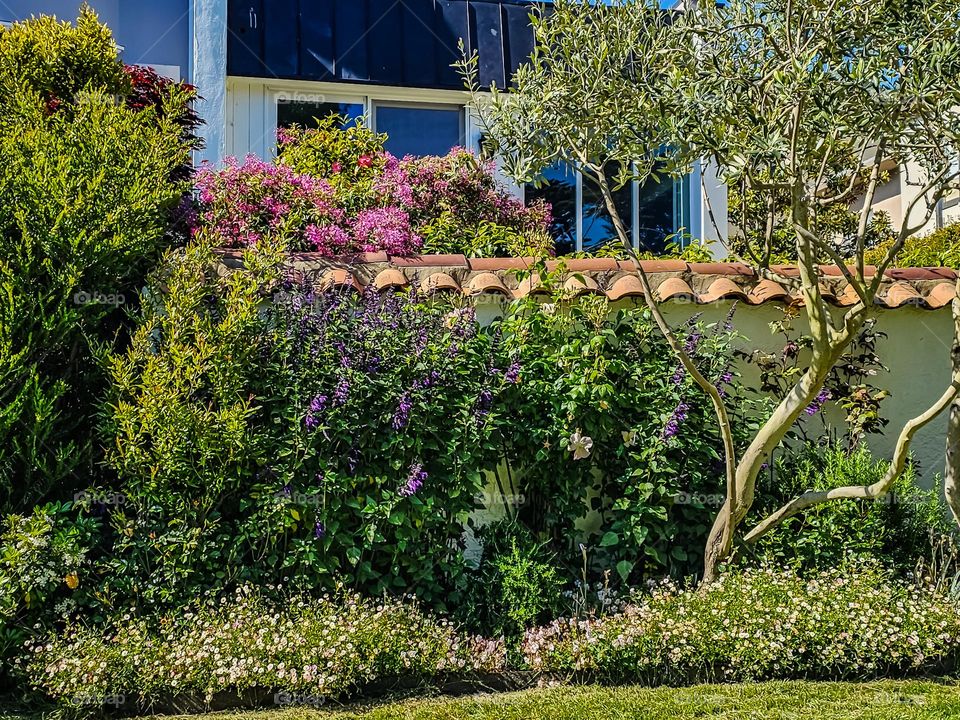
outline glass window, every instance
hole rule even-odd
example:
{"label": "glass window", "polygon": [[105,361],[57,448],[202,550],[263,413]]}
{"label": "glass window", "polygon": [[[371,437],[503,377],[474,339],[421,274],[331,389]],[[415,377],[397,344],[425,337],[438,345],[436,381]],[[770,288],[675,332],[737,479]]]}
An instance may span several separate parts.
{"label": "glass window", "polygon": [[[538,188],[529,184],[524,191],[528,203],[540,198],[550,203],[553,213],[552,233],[558,256],[580,250],[592,252],[611,242],[620,242],[599,189],[593,181],[561,164],[544,170],[545,183]],[[629,183],[614,192],[615,203],[635,246],[642,251],[662,252],[678,231],[688,226],[690,185],[688,176],[680,179],[662,178],[660,182],[649,180],[643,184]],[[608,172],[610,177],[615,176],[615,169]]]}
{"label": "glass window", "polygon": [[539,187],[528,185],[525,190],[525,197],[528,204],[541,198],[551,205],[553,220],[551,230],[558,254],[573,253],[577,248],[577,177],[575,172],[563,164],[551,167],[544,171],[545,182]]}
{"label": "glass window", "polygon": [[[582,237],[582,250],[592,252],[612,242],[620,242],[610,214],[607,209],[606,203],[598,186],[589,177],[584,177],[582,195],[583,230]],[[618,215],[627,227],[628,237],[632,237],[633,213],[633,192],[632,183],[628,183],[613,193]],[[617,168],[607,168],[607,176],[611,182],[618,172]]]}
{"label": "glass window", "polygon": [[374,125],[377,132],[387,134],[386,150],[396,157],[434,155],[446,155],[452,148],[464,145],[464,128],[463,109],[458,106],[402,106],[387,104],[378,104],[375,109]]}
{"label": "glass window", "polygon": [[348,126],[364,115],[364,107],[362,103],[339,102],[318,102],[294,100],[278,98],[277,103],[277,128],[284,128],[296,125],[309,128],[316,127],[318,121],[333,115],[345,116],[346,120],[343,126]]}
{"label": "glass window", "polygon": [[639,197],[637,217],[638,235],[638,244],[641,251],[661,252],[665,250],[668,241],[680,226],[676,222],[683,213],[676,213],[676,202],[682,195],[676,188],[677,182],[670,178],[661,178],[659,183],[650,178],[639,187]]}

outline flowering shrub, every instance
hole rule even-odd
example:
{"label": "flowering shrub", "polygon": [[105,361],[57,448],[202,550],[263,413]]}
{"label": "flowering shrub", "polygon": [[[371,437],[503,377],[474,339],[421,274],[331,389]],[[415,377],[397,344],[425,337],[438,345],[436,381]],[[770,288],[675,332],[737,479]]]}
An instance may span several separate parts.
{"label": "flowering shrub", "polygon": [[[502,323],[506,351],[522,366],[521,382],[510,387],[501,402],[512,410],[500,429],[510,470],[500,481],[510,495],[522,495],[525,502],[505,507],[542,538],[577,576],[582,575],[585,551],[590,574],[599,579],[607,569],[623,582],[636,582],[667,569],[679,578],[700,571],[698,551],[723,484],[723,469],[716,452],[719,443],[711,410],[675,361],[642,307],[623,308],[613,314],[605,297],[583,297],[573,302],[545,271],[541,277],[552,297],[548,303],[531,296],[512,305]],[[700,367],[727,393],[731,392],[733,335],[730,320],[705,326],[695,319],[681,330]],[[584,538],[573,530],[588,513],[591,532]],[[511,481],[518,476],[524,480],[517,486]]]}
{"label": "flowering shrub", "polygon": [[268,163],[249,156],[242,165],[231,160],[223,170],[203,169],[197,183],[200,207],[199,226],[213,232],[221,246],[242,248],[256,243],[268,233],[282,236],[291,249],[315,251],[327,256],[383,251],[396,256],[453,252],[471,255],[544,255],[551,251],[549,206],[539,203],[527,208],[497,185],[492,164],[480,162],[473,154],[458,147],[443,157],[396,159],[383,150],[384,139],[358,123],[340,130],[338,117],[324,119],[316,129],[280,129],[278,162]]}
{"label": "flowering shrub", "polygon": [[427,680],[441,673],[489,672],[502,669],[506,653],[501,643],[459,633],[448,621],[430,619],[411,603],[366,599],[356,595],[326,596],[319,601],[297,596],[282,606],[267,601],[247,585],[228,599],[191,608],[160,620],[156,627],[126,616],[107,632],[73,625],[58,637],[38,640],[30,646],[23,668],[36,687],[66,707],[91,707],[97,699],[102,706],[111,695],[138,699],[141,705],[190,693],[208,701],[217,693],[254,689],[295,694],[318,704],[374,682],[402,677]]}
{"label": "flowering shrub", "polygon": [[872,564],[823,571],[806,580],[792,571],[768,567],[723,575],[718,583],[694,590],[680,590],[670,584],[661,585],[620,614],[593,620],[561,620],[526,633],[522,647],[525,663],[529,668],[551,672],[588,671],[613,679],[628,679],[652,684],[797,678],[859,679],[881,675],[940,670],[954,665],[960,656],[960,614],[957,602],[931,589],[897,581]]}
{"label": "flowering shrub", "polygon": [[322,292],[284,275],[282,251],[263,242],[245,252],[245,270],[220,278],[211,249],[201,236],[152,280],[141,324],[128,350],[111,360],[112,387],[104,410],[102,432],[113,439],[107,456],[127,503],[108,510],[114,534],[92,572],[106,595],[122,597],[131,605],[175,604],[211,585],[228,586],[239,581],[276,582],[285,577],[305,588],[332,588],[340,581],[373,594],[413,592],[439,606],[456,601],[463,568],[462,533],[468,514],[481,505],[482,469],[495,461],[487,418],[496,416],[497,398],[510,381],[501,375],[493,333],[480,329],[472,310],[413,294]]}
{"label": "flowering shrub", "polygon": [[[221,170],[215,171],[207,165],[197,175],[196,184],[202,209],[201,218],[207,231],[222,245],[228,247],[246,247],[255,245],[267,235],[283,238],[295,235],[307,238],[320,251],[327,249],[316,244],[334,238],[322,229],[343,221],[343,213],[335,207],[332,190],[328,183],[303,175],[298,175],[288,168],[248,156],[242,164],[231,158]],[[347,248],[336,244],[328,249],[332,254]]]}
{"label": "flowering shrub", "polygon": [[482,162],[472,153],[462,148],[455,148],[446,156],[402,159],[388,158],[383,176],[375,185],[375,190],[383,193],[410,214],[412,223],[423,238],[426,251],[434,253],[461,253],[471,256],[540,256],[549,254],[553,245],[548,231],[551,221],[550,207],[540,200],[528,207],[499,188],[494,178],[494,162]]}

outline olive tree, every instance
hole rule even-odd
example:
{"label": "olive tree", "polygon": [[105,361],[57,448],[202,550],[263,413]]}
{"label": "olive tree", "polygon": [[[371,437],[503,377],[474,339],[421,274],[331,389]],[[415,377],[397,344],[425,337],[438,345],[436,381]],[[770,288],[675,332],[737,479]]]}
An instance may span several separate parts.
{"label": "olive tree", "polygon": [[[817,399],[831,370],[870,317],[886,271],[895,261],[907,239],[923,230],[943,195],[958,186],[957,150],[960,133],[960,0],[940,0],[916,6],[880,0],[774,0],[764,3],[736,0],[722,6],[706,3],[668,14],[654,4],[621,0],[606,4],[561,0],[534,15],[535,49],[528,63],[516,70],[510,90],[480,91],[475,81],[475,60],[466,58],[462,67],[489,142],[503,159],[505,170],[520,182],[536,182],[544,169],[558,162],[569,164],[600,189],[620,241],[629,252],[631,239],[614,201],[614,191],[628,181],[656,180],[689,172],[695,163],[708,162],[717,168],[719,179],[749,196],[756,231],[739,237],[740,258],[758,273],[800,293],[812,341],[811,355],[801,376],[743,449],[735,446],[730,418],[715,384],[698,370],[662,313],[642,266],[636,263],[647,304],[659,328],[694,381],[712,400],[723,440],[726,463],[726,501],[718,513],[706,547],[704,580],[713,581],[721,564],[731,557],[740,528],[753,504],[757,475],[804,411]],[[751,543],[798,511],[837,498],[879,498],[887,493],[905,466],[912,436],[954,402],[960,390],[960,368],[938,402],[902,428],[887,475],[880,483],[801,495],[742,535]],[[906,204],[903,221],[874,272],[863,259],[874,234],[872,204],[888,170],[908,164],[915,169],[916,195]],[[827,304],[819,282],[822,263],[835,265],[856,294],[857,303],[840,314]],[[774,236],[789,235],[799,277],[779,274],[770,266]],[[838,234],[837,215],[844,215],[846,231]]]}

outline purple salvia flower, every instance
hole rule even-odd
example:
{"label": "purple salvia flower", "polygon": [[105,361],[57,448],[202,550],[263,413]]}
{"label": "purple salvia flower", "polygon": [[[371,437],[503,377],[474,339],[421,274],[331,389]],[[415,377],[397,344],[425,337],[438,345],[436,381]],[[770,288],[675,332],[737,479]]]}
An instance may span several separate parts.
{"label": "purple salvia flower", "polygon": [[504,380],[509,384],[515,384],[518,382],[521,369],[520,363],[518,359],[514,358],[507,370],[504,376]]}
{"label": "purple salvia flower", "polygon": [[685,369],[682,365],[678,365],[671,379],[672,385],[678,386],[682,384],[686,373]]}
{"label": "purple salvia flower", "polygon": [[809,416],[816,415],[820,410],[824,404],[826,402],[832,398],[831,394],[828,389],[824,388],[818,394],[811,404],[805,409],[805,413]]}
{"label": "purple salvia flower", "polygon": [[324,537],[326,532],[325,527],[323,523],[318,520],[315,525],[314,531],[314,535],[316,539],[320,539]]}
{"label": "purple salvia flower", "polygon": [[344,405],[349,397],[350,387],[349,381],[346,377],[342,377],[339,381],[334,394],[333,402],[334,406],[340,406]]}
{"label": "purple salvia flower", "polygon": [[424,471],[421,463],[417,462],[411,465],[405,485],[399,490],[399,494],[405,497],[409,497],[415,494],[420,490],[424,483],[428,478],[428,473]]}
{"label": "purple salvia flower", "polygon": [[401,397],[399,403],[392,420],[392,426],[394,430],[399,430],[405,427],[409,421],[409,417],[412,406],[412,400],[409,392],[405,392]]}
{"label": "purple salvia flower", "polygon": [[686,402],[680,401],[676,407],[664,428],[662,439],[669,439],[677,435],[681,424],[687,419],[689,407]]}

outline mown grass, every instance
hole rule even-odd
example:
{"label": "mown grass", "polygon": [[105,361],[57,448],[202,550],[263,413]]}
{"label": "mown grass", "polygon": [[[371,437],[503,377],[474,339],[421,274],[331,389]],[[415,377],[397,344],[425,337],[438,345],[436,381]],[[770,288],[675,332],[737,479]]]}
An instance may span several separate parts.
{"label": "mown grass", "polygon": [[929,682],[884,681],[867,683],[835,683],[785,682],[682,688],[596,687],[559,687],[504,694],[405,701],[353,709],[313,709],[301,708],[209,716],[192,716],[191,720],[201,717],[235,720],[679,720],[710,718],[714,720],[793,720],[809,718],[819,720],[947,720],[960,717],[960,685]]}

